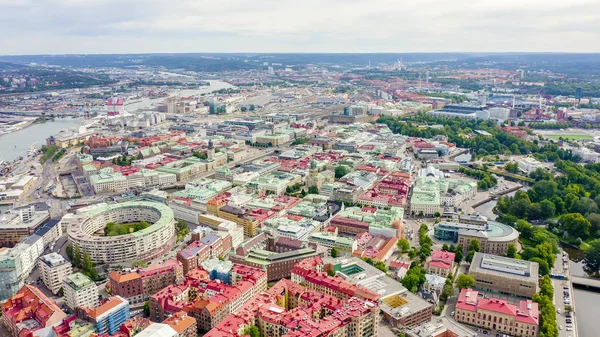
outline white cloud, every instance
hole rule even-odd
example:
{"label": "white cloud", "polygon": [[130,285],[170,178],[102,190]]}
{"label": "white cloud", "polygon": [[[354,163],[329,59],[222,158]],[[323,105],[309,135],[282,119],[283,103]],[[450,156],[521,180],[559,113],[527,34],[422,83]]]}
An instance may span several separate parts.
{"label": "white cloud", "polygon": [[595,40],[600,27],[600,3],[595,0],[546,1],[540,0],[454,0],[415,0],[411,1],[391,0],[211,0],[0,0],[0,54],[59,53],[208,52],[429,52],[452,51],[554,51],[585,52],[600,51],[600,45],[589,42]]}

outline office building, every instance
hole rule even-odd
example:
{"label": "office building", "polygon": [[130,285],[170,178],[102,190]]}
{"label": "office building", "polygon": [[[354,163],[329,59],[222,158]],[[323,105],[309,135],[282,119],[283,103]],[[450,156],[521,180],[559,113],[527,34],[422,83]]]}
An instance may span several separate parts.
{"label": "office building", "polygon": [[505,295],[509,295],[530,298],[539,290],[538,283],[539,263],[514,259],[506,257],[481,253],[475,253],[468,273],[475,279],[474,288],[490,291]]}
{"label": "office building", "polygon": [[[443,221],[436,224],[434,228],[434,234],[435,238],[446,241],[450,241],[463,246],[463,254],[468,254],[468,246],[472,239],[476,239],[479,241],[482,253],[505,255],[509,244],[516,245],[519,237],[519,232],[512,227],[495,221],[486,221],[482,224],[473,222],[471,224]],[[460,221],[467,221],[465,218],[461,217]]]}
{"label": "office building", "polygon": [[4,300],[9,298],[16,294],[19,289],[24,286],[26,278],[28,274],[24,274],[20,254],[8,248],[0,248],[0,300]]}
{"label": "office building", "polygon": [[24,239],[35,233],[40,227],[50,219],[50,213],[46,210],[36,210],[35,205],[30,205],[30,206],[22,208],[10,210],[0,216],[0,247],[13,247]]}

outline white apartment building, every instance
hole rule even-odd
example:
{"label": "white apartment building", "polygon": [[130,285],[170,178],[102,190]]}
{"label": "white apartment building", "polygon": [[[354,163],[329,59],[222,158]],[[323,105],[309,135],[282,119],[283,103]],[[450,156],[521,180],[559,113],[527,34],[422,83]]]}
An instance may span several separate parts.
{"label": "white apartment building", "polygon": [[78,306],[91,307],[93,308],[99,306],[98,293],[98,289],[95,283],[88,277],[80,273],[76,273],[68,276],[65,278],[63,285],[65,299],[67,306],[73,310]]}
{"label": "white apartment building", "polygon": [[41,255],[45,249],[44,245],[44,241],[42,237],[36,234],[33,234],[22,242],[16,245],[13,249],[20,257],[22,265],[23,274],[29,275],[33,269],[36,265],[38,259]]}
{"label": "white apartment building", "polygon": [[584,147],[580,147],[578,148],[574,148],[573,150],[573,154],[578,156],[581,157],[582,161],[595,163],[600,162],[600,153],[598,153],[590,149]]}
{"label": "white apartment building", "polygon": [[538,168],[543,168],[542,164],[538,161],[535,159],[531,157],[526,157],[522,159],[521,159],[517,162],[519,170],[528,175],[534,171]]}
{"label": "white apartment building", "polygon": [[72,274],[72,264],[59,254],[57,253],[51,253],[40,257],[38,264],[39,270],[42,281],[55,296],[63,285],[64,278]]}
{"label": "white apartment building", "polygon": [[139,187],[169,186],[176,183],[178,177],[174,174],[149,170],[143,170],[139,172],[133,173],[126,176],[119,172],[113,173],[107,170],[91,176],[89,178],[91,184],[96,194],[105,193],[123,193],[128,191],[133,188]]}

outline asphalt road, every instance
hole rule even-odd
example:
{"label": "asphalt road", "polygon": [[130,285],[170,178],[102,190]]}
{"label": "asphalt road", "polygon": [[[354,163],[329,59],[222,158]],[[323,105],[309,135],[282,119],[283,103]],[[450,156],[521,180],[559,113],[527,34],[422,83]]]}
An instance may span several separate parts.
{"label": "asphalt road", "polygon": [[[576,319],[574,314],[571,315],[572,323],[572,330],[567,332],[567,326],[565,308],[566,304],[564,303],[565,299],[569,299],[572,307],[574,305],[573,301],[574,301],[572,285],[570,281],[552,279],[554,290],[554,304],[557,310],[556,317],[558,326],[563,328],[559,330],[559,337],[571,337],[578,336]],[[565,274],[570,278],[570,269],[563,269],[563,264],[562,249],[561,253],[557,254],[552,272],[556,273]],[[558,309],[562,312],[558,315]],[[569,296],[565,295],[565,290]],[[564,289],[566,286],[568,289]]]}

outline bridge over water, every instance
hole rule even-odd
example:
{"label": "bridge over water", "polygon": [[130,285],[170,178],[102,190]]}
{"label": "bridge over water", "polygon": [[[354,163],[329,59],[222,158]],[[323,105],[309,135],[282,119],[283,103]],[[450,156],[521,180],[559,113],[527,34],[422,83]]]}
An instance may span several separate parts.
{"label": "bridge over water", "polygon": [[595,279],[577,276],[572,276],[571,275],[570,280],[574,287],[584,288],[592,290],[599,291],[600,293],[600,279]]}

